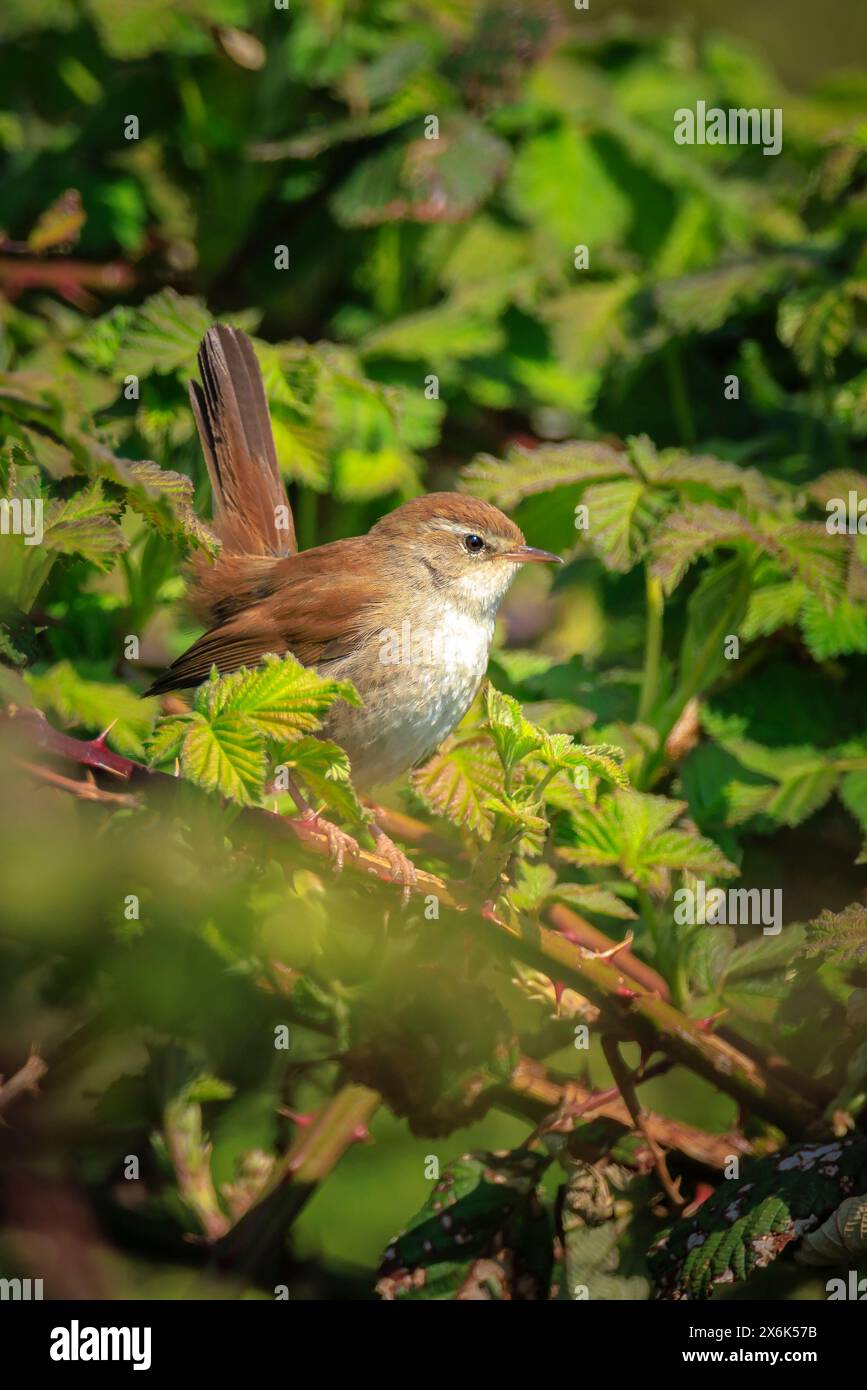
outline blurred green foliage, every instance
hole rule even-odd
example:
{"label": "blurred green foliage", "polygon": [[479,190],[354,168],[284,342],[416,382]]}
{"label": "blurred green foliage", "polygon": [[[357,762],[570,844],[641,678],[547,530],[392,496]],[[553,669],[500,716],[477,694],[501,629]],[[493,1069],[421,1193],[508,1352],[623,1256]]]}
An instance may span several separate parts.
{"label": "blurred green foliage", "polygon": [[[367,1297],[390,1234],[420,1210],[380,1269],[385,1296],[568,1297],[577,1280],[606,1298],[648,1295],[647,1250],[661,1228],[647,1149],[581,1119],[584,1150],[539,1137],[514,1079],[522,1061],[545,1059],[552,1079],[611,1085],[602,1053],[572,1047],[574,1028],[593,1008],[505,941],[466,925],[485,901],[506,929],[532,928],[564,903],[655,968],[690,1021],[720,1014],[746,1047],[780,1054],[803,1074],[826,1131],[861,1122],[867,1071],[864,876],[867,763],[863,692],[867,646],[867,481],[860,458],[867,429],[867,75],[788,92],[760,58],[726,38],[594,23],[564,4],[332,0],[284,9],[232,0],[39,5],[8,0],[0,21],[0,141],[7,157],[0,220],[0,497],[44,507],[42,544],[0,535],[0,750],[3,756],[0,1071],[15,1073],[32,1042],[49,1063],[41,1097],[17,1103],[2,1160],[7,1205],[0,1263],[72,1293],[62,1241],[92,1222],[74,1278],[90,1296],[270,1296]],[[288,662],[204,686],[191,709],[137,698],[148,677],[189,643],[182,564],[193,550],[211,551],[205,477],[185,390],[201,335],[216,317],[253,333],[302,547],[363,530],[394,503],[427,487],[459,486],[513,513],[532,541],[564,552],[569,562],[550,592],[526,575],[504,609],[487,692],[433,760],[385,798],[416,821],[415,858],[455,887],[463,912],[420,895],[403,911],[391,887],[328,866],[267,826],[275,764],[295,768],[330,812],[356,832],[364,820],[344,753],[311,737],[338,690]],[[97,775],[92,792],[70,796],[74,767],[21,745],[30,705],[81,740],[101,733],[113,752],[181,777]],[[672,111],[696,104],[782,108],[784,148],[674,145]],[[675,893],[697,884],[783,889],[785,928],[768,937],[751,925],[675,926]],[[655,1111],[720,1134],[740,1124],[733,1096],[678,1067],[641,1090]],[[747,1245],[768,1215],[757,1208],[683,1276],[701,1292],[753,1269]],[[763,1296],[815,1296],[816,1280],[783,1261]],[[690,1195],[720,1174],[674,1148],[669,1158]],[[240,1243],[219,1278],[187,1236]],[[757,1154],[788,1137],[757,1112],[746,1130]],[[769,1218],[783,1250],[801,1188]],[[829,1182],[809,1210],[822,1221],[843,1189]],[[847,526],[827,527],[841,498]],[[38,1215],[51,1192],[54,1228]]]}

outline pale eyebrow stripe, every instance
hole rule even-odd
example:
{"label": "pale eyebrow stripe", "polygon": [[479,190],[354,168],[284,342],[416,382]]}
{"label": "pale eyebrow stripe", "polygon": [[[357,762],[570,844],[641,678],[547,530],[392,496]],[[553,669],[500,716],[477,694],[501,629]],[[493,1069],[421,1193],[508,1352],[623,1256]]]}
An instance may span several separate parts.
{"label": "pale eyebrow stripe", "polygon": [[[461,536],[471,533],[472,522],[453,522],[445,519],[445,518],[430,518],[427,524],[432,529],[437,529]],[[512,545],[517,543],[514,538],[495,533],[491,534],[487,529],[480,528],[477,533],[481,535],[486,544],[490,546],[492,542],[500,542],[504,544]]]}
{"label": "pale eyebrow stripe", "polygon": [[468,530],[470,523],[451,522],[442,518],[432,518],[429,523],[432,528],[443,530],[457,534],[465,534]]}

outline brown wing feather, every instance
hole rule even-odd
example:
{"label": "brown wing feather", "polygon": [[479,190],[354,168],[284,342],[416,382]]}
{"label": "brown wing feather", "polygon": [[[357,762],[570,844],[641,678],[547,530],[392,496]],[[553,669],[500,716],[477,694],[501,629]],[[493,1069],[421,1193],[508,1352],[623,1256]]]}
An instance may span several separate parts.
{"label": "brown wing feather", "polygon": [[[223,542],[223,555],[286,556],[297,549],[293,520],[279,469],[261,372],[251,342],[245,333],[225,325],[215,325],[204,335],[198,356],[202,385],[190,382],[189,393],[213,490],[215,528]],[[277,516],[286,521],[286,529],[278,529]]]}
{"label": "brown wing feather", "polygon": [[360,536],[331,543],[265,565],[258,559],[248,592],[255,593],[255,600],[204,634],[155,681],[146,694],[157,694],[196,685],[207,678],[213,665],[224,675],[242,666],[254,666],[268,653],[291,653],[305,665],[323,668],[350,655],[367,641],[375,641],[384,624],[383,606],[387,604],[390,587],[381,567],[370,562],[370,539]]}

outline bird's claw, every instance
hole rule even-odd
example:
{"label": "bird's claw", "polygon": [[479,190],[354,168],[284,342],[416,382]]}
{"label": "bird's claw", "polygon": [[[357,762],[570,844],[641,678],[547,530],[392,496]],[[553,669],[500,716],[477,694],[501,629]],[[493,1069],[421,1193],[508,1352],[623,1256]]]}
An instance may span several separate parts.
{"label": "bird's claw", "polygon": [[377,828],[373,828],[375,852],[388,863],[392,881],[402,885],[402,900],[405,905],[409,900],[412,889],[416,887],[418,879],[417,870],[412,862],[385,833]]}
{"label": "bird's claw", "polygon": [[328,842],[330,859],[337,872],[342,871],[347,854],[354,857],[360,850],[357,840],[346,832],[340,829],[318,812],[311,810],[304,813],[300,818],[303,825],[323,835]]}

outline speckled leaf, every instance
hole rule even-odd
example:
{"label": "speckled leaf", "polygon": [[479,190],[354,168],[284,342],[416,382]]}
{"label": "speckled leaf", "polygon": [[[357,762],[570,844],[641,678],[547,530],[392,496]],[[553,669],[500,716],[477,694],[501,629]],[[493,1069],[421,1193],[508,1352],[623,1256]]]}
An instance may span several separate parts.
{"label": "speckled leaf", "polygon": [[508,1153],[477,1152],[465,1155],[448,1165],[425,1204],[383,1254],[376,1291],[385,1299],[444,1300],[547,1299],[553,1259],[553,1229],[550,1214],[536,1190],[550,1159],[521,1149]]}
{"label": "speckled leaf", "polygon": [[842,1139],[797,1145],[750,1164],[741,1178],[726,1179],[690,1220],[680,1221],[663,1233],[651,1248],[650,1259],[657,1297],[665,1299],[693,1299],[709,1297],[716,1288],[732,1285],[772,1262],[789,1245],[817,1227],[846,1196],[863,1191],[867,1180],[867,1138],[859,1134]]}

